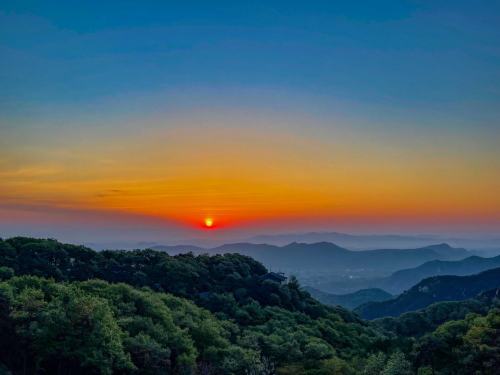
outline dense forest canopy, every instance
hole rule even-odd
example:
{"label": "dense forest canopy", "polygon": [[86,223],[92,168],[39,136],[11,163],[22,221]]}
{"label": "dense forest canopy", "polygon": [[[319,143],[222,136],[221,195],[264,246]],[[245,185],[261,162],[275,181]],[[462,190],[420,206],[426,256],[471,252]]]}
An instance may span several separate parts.
{"label": "dense forest canopy", "polygon": [[[302,289],[294,276],[285,284],[259,279],[268,270],[250,257],[237,254],[195,256],[191,254],[173,256],[152,250],[132,251],[94,251],[85,247],[66,244],[51,240],[16,237],[0,241],[0,329],[0,372],[16,374],[276,374],[402,374],[433,372],[467,374],[477,371],[484,374],[495,374],[499,364],[500,313],[493,303],[470,307],[467,312],[462,305],[446,309],[448,318],[435,319],[420,331],[402,333],[393,328],[396,324],[369,322],[343,308],[322,305]],[[452,309],[462,309],[454,315]]]}

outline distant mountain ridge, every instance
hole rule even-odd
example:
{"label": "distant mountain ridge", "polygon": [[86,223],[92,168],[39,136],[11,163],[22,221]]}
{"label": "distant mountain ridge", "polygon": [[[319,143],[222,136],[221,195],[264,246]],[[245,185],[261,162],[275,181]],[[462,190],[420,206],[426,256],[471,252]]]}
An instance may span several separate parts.
{"label": "distant mountain ridge", "polygon": [[489,258],[483,258],[476,256],[471,256],[463,259],[454,261],[450,260],[434,260],[426,262],[416,267],[394,271],[389,277],[366,279],[363,278],[350,280],[332,281],[324,283],[317,287],[324,292],[334,294],[352,293],[359,289],[379,288],[391,294],[396,295],[401,293],[415,285],[424,279],[429,277],[443,275],[450,275],[463,276],[472,275],[490,269],[500,267],[500,256]]}
{"label": "distant mountain ridge", "polygon": [[275,235],[259,235],[248,238],[238,239],[221,238],[217,239],[210,239],[204,238],[172,241],[155,239],[156,243],[146,242],[112,243],[87,243],[83,244],[96,250],[109,249],[142,249],[155,246],[165,246],[170,247],[180,245],[193,246],[206,249],[211,249],[227,244],[241,243],[266,244],[277,246],[284,246],[294,242],[312,244],[312,243],[327,242],[334,243],[341,247],[351,250],[368,250],[377,248],[406,249],[424,247],[440,243],[447,243],[454,247],[463,247],[473,251],[477,251],[476,255],[483,256],[493,256],[500,255],[500,238],[473,239],[461,238],[451,238],[428,235],[357,235],[335,232],[310,232],[306,233],[279,234]]}
{"label": "distant mountain ridge", "polygon": [[207,249],[191,246],[153,246],[152,250],[164,251],[172,255],[190,251],[197,255],[204,253],[214,254],[237,253],[252,257],[269,267],[309,270],[319,270],[342,271],[346,269],[378,269],[393,272],[400,269],[415,267],[432,260],[457,260],[465,258],[471,254],[467,250],[453,248],[446,244],[440,244],[414,249],[384,249],[360,251],[351,251],[329,242],[322,242],[311,244],[298,243],[294,242],[281,247],[275,245],[242,243],[228,244],[211,249]]}
{"label": "distant mountain ridge", "polygon": [[307,233],[286,234],[272,235],[260,235],[248,238],[246,242],[255,243],[263,243],[281,246],[294,242],[305,243],[332,242],[344,247],[348,247],[352,249],[368,250],[378,247],[404,248],[419,247],[424,247],[435,243],[439,241],[439,237],[425,236],[418,237],[399,235],[354,235],[336,232],[311,232]]}
{"label": "distant mountain ridge", "polygon": [[429,246],[440,242],[447,243],[454,247],[463,247],[477,250],[494,249],[500,253],[500,238],[480,239],[454,238],[426,235],[417,236],[405,235],[355,235],[336,232],[311,232],[307,233],[300,233],[269,235],[260,235],[249,238],[243,242],[256,243],[263,243],[281,246],[294,242],[305,243],[332,242],[340,246],[353,250],[367,250],[375,248],[394,248],[405,249]]}
{"label": "distant mountain ridge", "polygon": [[470,276],[436,276],[424,279],[407,291],[403,293],[394,299],[380,302],[369,302],[357,307],[354,311],[358,313],[364,318],[370,320],[390,316],[396,317],[406,312],[425,308],[433,303],[441,301],[459,301],[474,297],[482,292],[494,289],[500,287],[500,268],[495,268]]}
{"label": "distant mountain ridge", "polygon": [[367,302],[377,302],[392,299],[394,296],[381,289],[375,288],[367,289],[363,289],[353,293],[341,295],[329,294],[309,286],[302,287],[302,289],[307,291],[317,300],[324,304],[335,306],[338,305],[351,310]]}
{"label": "distant mountain ridge", "polygon": [[483,258],[476,256],[472,256],[458,261],[448,261],[436,260],[425,263],[415,268],[396,271],[388,278],[382,282],[376,283],[377,286],[392,294],[398,294],[410,288],[425,278],[442,275],[468,276],[490,269],[500,267],[500,256],[492,258]]}

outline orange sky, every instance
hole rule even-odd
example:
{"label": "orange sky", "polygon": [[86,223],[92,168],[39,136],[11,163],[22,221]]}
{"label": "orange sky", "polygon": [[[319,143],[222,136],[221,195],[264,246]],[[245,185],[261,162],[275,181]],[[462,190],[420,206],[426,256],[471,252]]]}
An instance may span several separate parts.
{"label": "orange sky", "polygon": [[[395,129],[392,133],[380,127],[380,133],[363,132],[362,128],[312,116],[292,120],[279,114],[265,113],[255,117],[218,114],[207,123],[206,117],[190,113],[182,113],[171,117],[145,119],[139,129],[133,124],[108,124],[98,129],[76,129],[62,133],[47,128],[37,129],[19,145],[2,149],[1,202],[4,207],[50,207],[62,210],[87,210],[91,212],[108,212],[172,221],[181,227],[202,230],[205,218],[212,218],[218,230],[251,227],[256,231],[276,226],[276,230],[300,226],[301,222],[312,227],[328,227],[329,222],[385,224],[396,228],[404,221],[408,227],[415,225],[432,227],[433,223],[499,223],[500,201],[497,150],[484,139],[475,140],[463,134],[414,134],[408,139],[404,130]],[[303,122],[313,123],[321,129],[314,134],[304,134]]]}

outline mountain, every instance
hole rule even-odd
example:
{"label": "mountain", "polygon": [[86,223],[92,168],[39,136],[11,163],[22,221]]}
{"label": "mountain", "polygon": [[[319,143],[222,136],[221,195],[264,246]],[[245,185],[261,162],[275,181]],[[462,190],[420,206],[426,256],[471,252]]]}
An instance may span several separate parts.
{"label": "mountain", "polygon": [[447,275],[466,276],[475,274],[493,268],[500,267],[500,256],[492,258],[483,258],[476,256],[472,256],[458,261],[446,261],[438,260],[427,262],[415,268],[396,271],[388,278],[376,284],[379,287],[392,294],[398,294],[410,288],[422,280],[429,277],[443,275]]}
{"label": "mountain", "polygon": [[298,243],[292,243],[282,247],[266,244],[237,243],[224,245],[209,249],[188,245],[166,246],[152,246],[153,250],[166,252],[171,255],[192,252],[196,255],[207,253],[212,255],[219,254],[235,253],[250,256],[261,262],[267,267],[300,270],[327,270],[334,273],[343,272],[347,269],[378,269],[393,272],[400,269],[415,267],[432,260],[456,260],[464,258],[471,254],[467,250],[453,248],[446,244],[433,245],[421,248],[404,250],[396,249],[385,249],[362,251],[351,251],[332,243],[321,242],[312,244]]}
{"label": "mountain", "polygon": [[473,298],[461,301],[449,301],[433,303],[426,308],[414,311],[410,311],[402,314],[398,317],[384,317],[373,321],[374,324],[387,331],[389,331],[398,336],[407,337],[416,337],[421,336],[426,333],[434,331],[437,327],[447,322],[465,319],[468,313],[479,314],[483,316],[486,315],[489,309],[499,306],[500,300],[500,288],[496,288],[479,293]]}
{"label": "mountain", "polygon": [[447,238],[429,235],[417,236],[393,235],[353,235],[335,232],[310,232],[308,233],[301,233],[270,235],[261,235],[248,238],[243,242],[256,243],[264,243],[282,246],[293,242],[304,243],[331,242],[335,243],[340,246],[353,250],[367,250],[375,248],[398,248],[400,249],[422,247],[428,246],[440,242],[445,242],[450,244],[455,247],[463,247],[476,250],[495,250],[497,253],[500,249],[500,239],[496,238],[473,239],[453,238]]}
{"label": "mountain", "polygon": [[490,290],[484,291],[478,294],[475,298],[475,300],[482,302],[489,306],[492,305],[500,306],[500,288],[495,288]]}
{"label": "mountain", "polygon": [[363,289],[353,293],[341,295],[337,295],[326,293],[312,287],[306,286],[302,289],[307,291],[316,299],[322,303],[328,305],[338,305],[351,310],[367,302],[376,302],[394,298],[392,295],[378,288],[367,289]]}
{"label": "mountain", "polygon": [[[453,261],[467,257],[471,254],[467,250],[454,248],[446,244],[433,245],[422,248],[401,250],[397,249],[385,249],[362,251],[350,251],[332,243],[322,242],[313,244],[293,243],[280,247],[275,245],[242,243],[227,244],[209,249],[188,245],[166,246],[153,246],[152,249],[174,255],[191,252],[196,255],[207,253],[211,255],[219,254],[236,253],[252,257],[261,262],[268,268],[292,270],[301,273],[300,279],[306,284],[333,294],[343,294],[356,291],[361,289],[380,288],[391,294],[397,294],[412,286],[425,277],[408,278],[409,281],[405,283],[405,276],[402,282],[397,282],[393,279],[379,278],[401,269],[411,269],[433,260]],[[304,275],[305,271],[312,275]],[[321,282],[321,288],[316,286]]]}
{"label": "mountain", "polygon": [[[396,295],[401,293],[415,285],[419,282],[428,277],[443,275],[450,275],[463,276],[472,275],[493,268],[500,267],[500,256],[492,258],[483,258],[476,256],[472,256],[461,260],[455,261],[434,260],[425,263],[417,267],[395,271],[389,277],[375,277],[369,278],[366,271],[359,273],[362,277],[338,277],[333,276],[329,277],[327,281],[320,279],[321,284],[316,284],[313,282],[309,284],[318,288],[327,293],[336,294],[352,293],[358,290],[373,288],[379,288],[391,294]],[[450,252],[454,251],[447,247],[440,245],[432,248],[439,251],[445,256]],[[459,250],[458,254],[468,254]]]}
{"label": "mountain", "polygon": [[363,251],[351,251],[332,243],[324,242],[309,244],[295,242],[281,247],[265,244],[251,244],[247,243],[229,244],[206,250],[212,254],[237,253],[253,257],[268,267],[298,270],[327,270],[331,272],[343,272],[347,269],[378,269],[393,272],[400,269],[415,267],[431,260],[456,260],[464,258],[471,254],[466,250],[453,248],[446,244],[434,245],[421,248],[404,250],[394,249],[386,249]]}
{"label": "mountain", "polygon": [[280,247],[264,244],[247,244],[249,243],[225,245],[211,250],[216,252],[220,251],[223,252],[237,253],[253,257],[269,267],[276,268],[307,269],[325,269],[342,267],[346,264],[351,264],[350,260],[355,253],[331,243],[324,242],[314,244],[304,244],[292,243],[288,245]]}
{"label": "mountain", "polygon": [[84,243],[84,245],[95,250],[112,249],[143,249],[155,246],[170,246],[185,245],[208,249],[219,247],[226,244],[240,243],[261,244],[266,244],[278,246],[284,246],[294,242],[310,244],[322,242],[329,242],[350,250],[370,250],[375,248],[398,249],[409,249],[429,246],[438,243],[447,243],[454,247],[460,247],[467,248],[478,256],[489,257],[500,255],[500,238],[475,238],[471,239],[461,238],[450,238],[428,235],[354,235],[336,232],[311,232],[307,233],[280,234],[276,235],[259,235],[248,238],[228,238],[208,239],[204,238],[179,240],[175,241],[154,239],[158,242],[131,242],[99,243]]}
{"label": "mountain", "polygon": [[252,237],[246,240],[246,242],[255,243],[264,243],[282,246],[293,242],[304,243],[331,242],[339,244],[341,246],[352,249],[365,250],[372,249],[376,247],[408,248],[432,245],[440,240],[436,237],[428,236],[417,237],[396,235],[353,235],[336,232],[310,232],[308,233],[282,234],[276,235],[261,235]]}
{"label": "mountain", "polygon": [[[269,267],[300,269],[329,269],[333,271],[343,271],[347,268],[368,268],[372,269],[374,264],[383,264],[377,268],[392,271],[421,264],[429,260],[441,259],[446,260],[461,259],[471,254],[467,250],[453,248],[446,244],[433,245],[422,248],[402,250],[396,249],[386,249],[363,251],[350,251],[332,243],[324,242],[310,244],[294,242],[285,246],[278,246],[266,244],[237,243],[224,245],[213,248],[206,248],[189,245],[179,245],[167,246],[154,243],[140,243],[133,245],[128,245],[128,249],[142,249],[147,248],[168,253],[170,255],[185,254],[191,252],[196,255],[205,254],[216,254],[237,253],[253,257]],[[116,248],[120,244],[109,244],[100,246],[93,245],[97,250],[110,249]]]}
{"label": "mountain", "polygon": [[380,302],[369,302],[357,307],[354,311],[358,313],[363,317],[370,320],[387,316],[398,316],[405,312],[421,309],[426,307],[433,303],[440,301],[461,301],[475,296],[484,291],[496,288],[500,286],[500,268],[495,268],[470,276],[437,276],[425,279],[417,284],[394,299]]}
{"label": "mountain", "polygon": [[[378,326],[387,331],[389,331],[396,335],[406,337],[418,337],[428,332],[432,332],[439,326],[449,321],[453,321],[465,319],[468,313],[473,313],[485,316],[488,311],[491,300],[487,300],[488,303],[474,299],[468,299],[461,301],[449,301],[433,303],[426,308],[414,311],[410,311],[402,314],[398,317],[385,317],[372,321]],[[490,294],[498,291],[494,289],[485,293]]]}

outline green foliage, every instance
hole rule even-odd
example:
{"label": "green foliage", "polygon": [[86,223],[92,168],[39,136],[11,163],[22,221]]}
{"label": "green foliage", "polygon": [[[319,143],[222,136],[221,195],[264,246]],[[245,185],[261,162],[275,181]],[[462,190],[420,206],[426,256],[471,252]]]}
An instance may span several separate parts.
{"label": "green foliage", "polygon": [[374,321],[378,326],[399,336],[408,337],[418,337],[428,332],[432,332],[440,325],[448,321],[464,319],[469,313],[474,313],[486,315],[488,308],[485,303],[470,299],[470,300],[451,302],[440,302],[433,304],[426,308],[420,310],[407,312],[398,317],[385,317]]}
{"label": "green foliage", "polygon": [[[4,241],[0,239],[0,325],[0,372],[14,375],[31,373],[66,374],[193,374],[221,375],[240,374],[255,375],[288,374],[397,375],[439,373],[494,375],[500,366],[500,310],[492,308],[498,301],[496,290],[481,293],[481,301],[471,301],[437,303],[424,310],[404,314],[399,318],[386,318],[370,323],[344,308],[322,305],[301,288],[293,275],[287,285],[258,279],[267,269],[251,258],[237,254],[195,256],[191,254],[174,256],[149,250],[96,252],[82,246],[62,244],[56,241],[17,237]],[[495,284],[495,273],[481,285]]]}
{"label": "green foliage", "polygon": [[443,373],[466,374],[472,374],[479,373],[487,375],[497,374],[500,367],[500,309],[493,308],[485,317],[475,314],[470,314],[463,320],[447,322],[436,329],[436,331],[421,338],[414,344],[413,351],[415,358],[415,364],[420,367],[430,367],[435,370]]}
{"label": "green foliage", "polygon": [[385,354],[381,352],[377,353],[379,354],[373,354],[368,357],[363,373],[363,375],[377,375],[381,374],[385,366],[386,358]]}
{"label": "green foliage", "polygon": [[383,371],[379,374],[384,375],[412,375],[412,367],[410,361],[407,360],[402,352],[398,350],[393,354],[389,358],[387,363]]}
{"label": "green foliage", "polygon": [[0,267],[11,267],[14,265],[16,257],[16,250],[8,243],[0,239]]}
{"label": "green foliage", "polygon": [[422,367],[418,369],[418,375],[433,375],[432,367],[430,366],[425,366],[427,367]]}
{"label": "green foliage", "polygon": [[[301,290],[298,280],[293,277],[284,286],[269,280],[263,282],[258,277],[267,271],[261,264],[248,257],[236,254],[194,256],[190,254],[174,256],[149,250],[139,251],[94,251],[81,246],[62,244],[56,241],[17,237],[6,240],[4,248],[15,250],[12,267],[17,276],[0,284],[0,290],[8,306],[9,337],[25,347],[25,357],[31,359],[28,367],[50,372],[57,366],[58,373],[71,373],[78,365],[90,373],[142,373],[146,374],[207,372],[226,374],[251,372],[303,363],[307,371],[323,371],[341,361],[345,369],[350,358],[368,353],[384,345],[385,337],[357,316],[342,308],[324,306],[312,298],[309,293]],[[25,366],[12,359],[12,369],[18,369]],[[208,296],[200,297],[199,292],[210,292]],[[95,336],[97,340],[88,340],[89,335]],[[43,278],[23,276],[30,274]]]}
{"label": "green foliage", "polygon": [[325,360],[322,364],[324,371],[323,373],[331,375],[349,375],[358,373],[354,367],[348,362],[344,360],[337,357],[333,357],[332,359]]}
{"label": "green foliage", "polygon": [[12,278],[14,275],[14,269],[13,269],[9,267],[0,267],[0,280],[4,280]]}
{"label": "green foliage", "polygon": [[[29,363],[23,364],[34,370],[41,369],[49,373],[73,374],[78,372],[77,368],[82,368],[83,373],[95,373],[108,374],[117,373],[161,374],[186,371],[193,372],[197,365],[196,361],[209,363],[221,373],[240,373],[245,369],[260,363],[259,354],[255,350],[241,348],[232,344],[229,337],[239,329],[232,324],[219,321],[207,311],[199,308],[187,300],[145,289],[139,290],[124,284],[111,284],[97,280],[71,283],[56,283],[31,276],[16,277],[0,285],[1,297],[9,301],[10,308],[3,315],[13,329],[1,338],[3,351],[0,355],[1,362],[9,361],[13,371],[21,365],[13,359],[15,352],[31,359]],[[16,342],[20,345],[8,345]]]}

